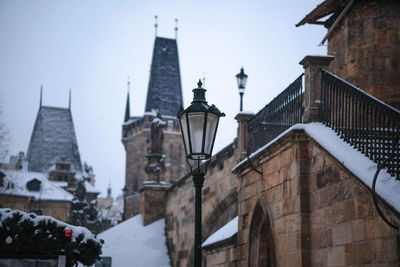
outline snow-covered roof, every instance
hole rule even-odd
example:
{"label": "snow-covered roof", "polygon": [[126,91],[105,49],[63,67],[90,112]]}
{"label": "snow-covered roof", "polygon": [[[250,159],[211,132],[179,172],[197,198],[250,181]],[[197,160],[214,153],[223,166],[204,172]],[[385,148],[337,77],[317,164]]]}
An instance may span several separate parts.
{"label": "snow-covered roof", "polygon": [[130,266],[134,263],[135,266],[157,267],[170,267],[169,258],[166,245],[165,230],[165,220],[162,219],[143,227],[141,215],[137,215],[129,219],[99,234],[98,237],[104,240],[104,244],[102,248],[102,256],[112,256],[112,266]]}
{"label": "snow-covered roof", "polygon": [[233,237],[238,231],[238,218],[236,215],[236,217],[219,229],[205,240],[202,245],[204,247]]}
{"label": "snow-covered roof", "polygon": [[63,157],[72,164],[72,171],[81,171],[82,167],[71,113],[70,109],[53,107],[41,106],[38,112],[28,148],[27,157],[30,171],[39,171],[43,172],[48,170],[49,168]]}
{"label": "snow-covered roof", "polygon": [[50,182],[59,187],[68,187],[68,182],[64,181],[50,181]]}
{"label": "snow-covered roof", "polygon": [[[340,162],[351,172],[370,188],[372,188],[372,181],[377,169],[377,164],[345,142],[330,128],[320,123],[310,123],[308,124],[296,124],[285,131],[268,143],[254,152],[249,157],[250,159],[257,156],[274,143],[285,135],[294,130],[303,130],[312,138],[331,154],[335,158]],[[376,183],[376,193],[382,197],[386,202],[400,212],[400,182],[393,177],[384,169],[382,169]],[[237,171],[249,160],[245,158],[234,167],[232,171]]]}
{"label": "snow-covered roof", "polygon": [[101,192],[92,185],[92,184],[87,181],[86,182],[85,180],[84,185],[86,189],[86,192],[91,193],[99,193]]}
{"label": "snow-covered roof", "polygon": [[[0,194],[15,195],[23,196],[32,197],[36,200],[45,200],[68,201],[72,201],[73,195],[61,188],[56,184],[52,182],[47,179],[47,174],[38,172],[34,172],[19,170],[5,170],[1,169],[0,172],[3,172],[5,175],[3,184],[0,188]],[[39,191],[29,191],[26,185],[27,183],[36,178],[41,182],[40,189]]]}
{"label": "snow-covered roof", "polygon": [[129,117],[129,119],[122,124],[124,125],[129,125],[129,124],[138,120],[142,118],[143,117],[134,116],[136,117]]}
{"label": "snow-covered roof", "polygon": [[154,110],[158,109],[162,115],[176,116],[177,113],[180,106],[183,106],[183,101],[179,66],[177,42],[175,39],[172,39],[160,37],[156,37],[154,45],[153,55],[146,101],[145,112],[151,112],[154,108]]}

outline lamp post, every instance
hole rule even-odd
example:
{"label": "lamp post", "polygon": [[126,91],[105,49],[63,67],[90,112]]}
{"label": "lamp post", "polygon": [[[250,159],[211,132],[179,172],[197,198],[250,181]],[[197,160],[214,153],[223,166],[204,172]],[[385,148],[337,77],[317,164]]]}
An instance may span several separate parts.
{"label": "lamp post", "polygon": [[[221,117],[226,115],[221,112],[213,105],[209,106],[205,99],[205,91],[200,80],[198,83],[198,88],[193,89],[194,97],[189,107],[184,110],[181,106],[177,116],[179,120],[180,124],[187,162],[190,167],[193,178],[193,181],[195,189],[195,232],[194,234],[195,244],[194,267],[201,267],[202,255],[202,246],[201,242],[202,228],[202,218],[201,204],[202,198],[202,187],[207,169],[207,165],[200,165],[200,161],[209,159],[211,156],[220,116]],[[198,166],[192,166],[189,160],[191,160]]]}
{"label": "lamp post", "polygon": [[243,109],[243,96],[245,89],[246,84],[248,76],[248,75],[245,74],[244,71],[243,67],[241,67],[240,74],[239,72],[236,76],[238,87],[239,92],[240,96],[240,111],[244,110]]}

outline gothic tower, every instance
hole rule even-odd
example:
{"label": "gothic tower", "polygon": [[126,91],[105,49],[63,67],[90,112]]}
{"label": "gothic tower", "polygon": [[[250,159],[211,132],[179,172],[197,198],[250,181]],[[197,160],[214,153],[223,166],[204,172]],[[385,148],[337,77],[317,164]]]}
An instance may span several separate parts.
{"label": "gothic tower", "polygon": [[179,123],[176,117],[179,106],[183,105],[177,43],[175,39],[156,37],[154,46],[152,62],[145,109],[143,116],[137,117],[130,116],[129,99],[129,93],[128,93],[123,126],[122,127],[122,142],[125,148],[126,154],[126,163],[124,215],[124,220],[139,213],[139,191],[147,177],[145,169],[150,140],[150,129],[151,123],[157,115],[157,110],[160,111],[162,118],[166,121],[167,127],[163,129],[164,137],[162,148],[165,159],[164,161],[166,169],[160,179],[167,183],[172,183],[181,177],[187,170]]}

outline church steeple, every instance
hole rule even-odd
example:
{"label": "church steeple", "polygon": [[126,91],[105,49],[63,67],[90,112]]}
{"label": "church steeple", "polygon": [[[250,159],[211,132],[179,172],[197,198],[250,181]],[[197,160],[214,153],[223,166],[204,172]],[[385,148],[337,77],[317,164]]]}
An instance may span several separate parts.
{"label": "church steeple", "polygon": [[154,109],[158,109],[163,116],[176,116],[179,107],[183,105],[183,99],[182,94],[180,72],[178,54],[177,41],[174,39],[156,37],[154,46],[152,62],[148,89],[146,103],[145,112],[150,112]]}
{"label": "church steeple", "polygon": [[130,106],[129,91],[130,83],[128,79],[127,85],[128,89],[127,95],[126,110],[125,108],[124,122],[127,122],[129,120],[130,116]]}

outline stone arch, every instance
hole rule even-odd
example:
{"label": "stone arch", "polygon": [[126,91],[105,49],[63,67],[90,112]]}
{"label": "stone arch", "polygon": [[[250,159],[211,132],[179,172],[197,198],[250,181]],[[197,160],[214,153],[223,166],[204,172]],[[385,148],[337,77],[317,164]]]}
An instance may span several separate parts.
{"label": "stone arch", "polygon": [[[202,226],[202,242],[204,242],[208,237],[219,229],[238,215],[238,207],[237,203],[238,197],[238,193],[235,187],[222,201],[218,201],[217,207],[208,216],[206,215],[203,221]],[[188,258],[188,263],[192,263],[194,259],[194,246],[192,246],[189,253]],[[203,253],[203,266],[207,266],[206,259]]]}
{"label": "stone arch", "polygon": [[204,241],[208,237],[231,220],[236,217],[238,212],[238,208],[237,203],[238,195],[236,188],[228,194],[222,201],[219,201],[217,207],[207,216],[203,222],[202,240]]}
{"label": "stone arch", "polygon": [[272,231],[271,219],[270,218],[267,206],[260,203],[266,204],[261,198],[255,206],[252,217],[250,225],[249,237],[248,266],[251,267],[276,267],[275,249]]}

